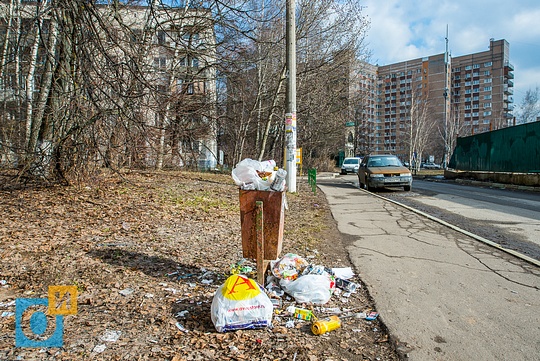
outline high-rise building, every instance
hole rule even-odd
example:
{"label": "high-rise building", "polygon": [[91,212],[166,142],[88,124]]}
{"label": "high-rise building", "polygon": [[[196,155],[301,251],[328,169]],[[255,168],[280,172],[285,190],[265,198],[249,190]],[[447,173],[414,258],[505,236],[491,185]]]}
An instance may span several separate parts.
{"label": "high-rise building", "polygon": [[[377,80],[375,86],[377,97],[374,103],[364,96],[360,96],[356,109],[370,109],[375,107],[374,116],[363,116],[364,126],[355,130],[355,144],[363,144],[358,149],[360,155],[372,152],[388,152],[396,154],[406,161],[412,160],[416,155],[418,161],[424,160],[429,156],[433,156],[437,162],[442,162],[445,154],[451,150],[457,136],[462,136],[479,133],[506,127],[512,118],[513,68],[509,61],[509,45],[507,41],[490,39],[489,50],[452,58],[446,53],[439,54],[376,67]],[[360,88],[365,79],[359,79]],[[351,147],[346,141],[345,148]],[[352,114],[353,120],[358,117]]]}

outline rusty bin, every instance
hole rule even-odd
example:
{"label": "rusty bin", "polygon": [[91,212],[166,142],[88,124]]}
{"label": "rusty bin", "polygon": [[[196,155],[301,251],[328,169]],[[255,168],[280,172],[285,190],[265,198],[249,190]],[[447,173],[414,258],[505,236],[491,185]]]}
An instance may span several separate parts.
{"label": "rusty bin", "polygon": [[264,260],[271,260],[277,259],[281,253],[284,227],[284,192],[268,191],[246,190],[239,189],[243,258],[257,259],[257,240],[256,217],[256,202],[260,200],[263,204],[263,214]]}

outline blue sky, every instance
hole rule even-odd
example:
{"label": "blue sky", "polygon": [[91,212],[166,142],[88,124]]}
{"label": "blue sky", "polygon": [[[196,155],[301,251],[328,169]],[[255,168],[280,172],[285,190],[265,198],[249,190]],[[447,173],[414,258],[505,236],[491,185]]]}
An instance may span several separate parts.
{"label": "blue sky", "polygon": [[526,91],[540,86],[540,0],[390,0],[361,0],[361,4],[365,6],[364,12],[371,22],[367,40],[372,53],[371,63],[383,65],[426,56],[443,53],[445,49],[445,37],[447,24],[449,35],[449,50],[453,57],[488,50],[490,38],[507,40],[510,45],[510,61],[514,66],[514,105],[519,106]]}

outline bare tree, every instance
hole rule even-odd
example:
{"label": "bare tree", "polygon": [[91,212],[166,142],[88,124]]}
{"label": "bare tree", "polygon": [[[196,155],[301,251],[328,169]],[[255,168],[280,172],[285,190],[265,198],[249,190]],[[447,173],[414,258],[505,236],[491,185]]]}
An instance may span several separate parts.
{"label": "bare tree", "polygon": [[537,121],[540,117],[540,90],[538,86],[534,89],[528,89],[525,94],[520,105],[520,109],[518,113],[517,120],[517,124],[522,124]]}

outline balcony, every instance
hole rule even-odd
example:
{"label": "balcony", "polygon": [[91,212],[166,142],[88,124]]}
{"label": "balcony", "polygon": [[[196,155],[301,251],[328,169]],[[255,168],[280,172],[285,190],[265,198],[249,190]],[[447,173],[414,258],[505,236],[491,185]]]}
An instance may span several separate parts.
{"label": "balcony", "polygon": [[504,94],[511,95],[515,94],[514,93],[513,88],[508,86],[508,85],[505,84],[504,87]]}
{"label": "balcony", "polygon": [[505,68],[508,68],[510,72],[511,71],[514,71],[514,66],[508,61],[507,60],[504,64]]}

